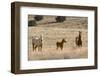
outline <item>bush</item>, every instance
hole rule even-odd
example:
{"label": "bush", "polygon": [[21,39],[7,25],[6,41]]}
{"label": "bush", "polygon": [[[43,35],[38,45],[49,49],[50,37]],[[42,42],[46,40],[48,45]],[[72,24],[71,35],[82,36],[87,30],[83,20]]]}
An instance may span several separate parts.
{"label": "bush", "polygon": [[57,16],[56,18],[56,22],[64,22],[66,19],[66,17],[62,16]]}
{"label": "bush", "polygon": [[33,18],[37,21],[39,21],[43,19],[43,16],[39,15],[37,15]]}
{"label": "bush", "polygon": [[28,26],[36,26],[37,25],[35,20],[32,20],[28,21]]}

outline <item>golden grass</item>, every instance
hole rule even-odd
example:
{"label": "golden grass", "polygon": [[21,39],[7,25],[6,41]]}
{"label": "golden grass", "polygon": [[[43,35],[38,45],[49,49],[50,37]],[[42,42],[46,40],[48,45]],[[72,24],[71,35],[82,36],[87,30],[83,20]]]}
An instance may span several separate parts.
{"label": "golden grass", "polygon": [[[88,57],[88,45],[87,47],[88,42],[87,33],[87,29],[69,29],[63,28],[43,27],[29,27],[28,30],[28,60],[44,60],[59,59],[67,59],[86,58]],[[42,35],[43,37],[43,46],[42,51],[38,51],[36,48],[36,51],[33,52],[32,45],[32,36],[34,36],[35,35],[39,35],[37,36]],[[79,48],[80,47],[76,47],[75,42],[75,37],[78,36],[78,32],[79,30],[82,31],[82,36],[83,46]],[[57,51],[56,47],[56,43],[57,41],[61,41],[64,37],[65,38],[67,42],[67,43],[64,44],[64,46],[63,50],[58,49]]]}

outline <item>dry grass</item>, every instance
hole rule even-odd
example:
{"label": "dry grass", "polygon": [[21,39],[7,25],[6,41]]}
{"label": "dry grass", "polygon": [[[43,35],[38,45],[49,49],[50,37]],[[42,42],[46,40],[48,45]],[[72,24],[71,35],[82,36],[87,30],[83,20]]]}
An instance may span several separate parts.
{"label": "dry grass", "polygon": [[81,47],[83,48],[65,48],[61,51],[62,50],[57,50],[53,48],[47,48],[43,49],[42,53],[41,51],[40,51],[32,52],[34,51],[30,50],[29,55],[29,60],[44,60],[57,59],[70,59],[83,58],[87,58],[87,52],[88,52],[86,47]]}
{"label": "dry grass", "polygon": [[[29,35],[28,38],[28,46],[29,44],[28,51],[28,60],[41,60],[56,59],[70,59],[83,58],[87,58],[88,54],[87,39],[87,30],[85,29],[70,29],[62,28],[44,27],[46,28],[42,27],[29,27],[28,30]],[[32,36],[34,36],[35,35],[42,35],[43,37],[43,46],[42,51],[38,51],[38,48],[37,50],[33,52],[32,47]],[[78,36],[78,32],[79,30],[82,31],[82,36],[83,46],[79,48],[80,47],[76,47],[75,42],[75,37]],[[63,37],[64,38],[65,38],[67,42],[67,43],[64,44],[64,46],[63,50],[59,50],[61,49],[57,50],[56,47],[56,43],[57,41],[61,41]]]}

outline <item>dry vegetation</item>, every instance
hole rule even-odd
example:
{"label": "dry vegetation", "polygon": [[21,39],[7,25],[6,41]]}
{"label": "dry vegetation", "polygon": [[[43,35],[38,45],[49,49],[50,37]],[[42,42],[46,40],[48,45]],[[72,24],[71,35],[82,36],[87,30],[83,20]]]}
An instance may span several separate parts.
{"label": "dry vegetation", "polygon": [[[88,40],[87,33],[88,35],[87,28],[87,18],[83,18],[79,17],[80,18],[71,17],[67,17],[66,21],[65,21],[62,23],[56,23],[54,19],[54,17],[45,16],[45,18],[41,21],[37,22],[38,25],[34,27],[33,25],[33,27],[29,27],[28,30],[28,60],[41,60],[56,59],[70,59],[83,58],[87,58],[88,56],[88,48],[87,46],[88,42],[87,38]],[[33,52],[32,45],[32,36],[36,36],[37,35],[42,35],[43,37],[43,45],[42,52],[37,50]],[[75,37],[78,36],[78,31],[82,31],[82,36],[83,46],[81,47],[77,47],[75,43]],[[64,37],[66,39],[67,43],[64,44],[64,46],[63,50],[58,49],[57,51],[56,47],[56,43],[57,41],[61,41]],[[54,20],[54,24],[53,22]]]}

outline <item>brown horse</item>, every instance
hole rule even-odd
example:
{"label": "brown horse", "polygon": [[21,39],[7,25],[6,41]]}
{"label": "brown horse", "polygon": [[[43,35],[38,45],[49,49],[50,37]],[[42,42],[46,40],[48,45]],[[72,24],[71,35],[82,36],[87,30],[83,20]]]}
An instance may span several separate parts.
{"label": "brown horse", "polygon": [[66,40],[64,39],[63,38],[61,42],[56,42],[57,50],[59,49],[57,48],[61,48],[61,50],[63,50],[63,46],[65,42],[66,44]]}
{"label": "brown horse", "polygon": [[83,32],[79,31],[79,35],[76,37],[75,42],[77,46],[82,47],[82,43],[81,34]]}

